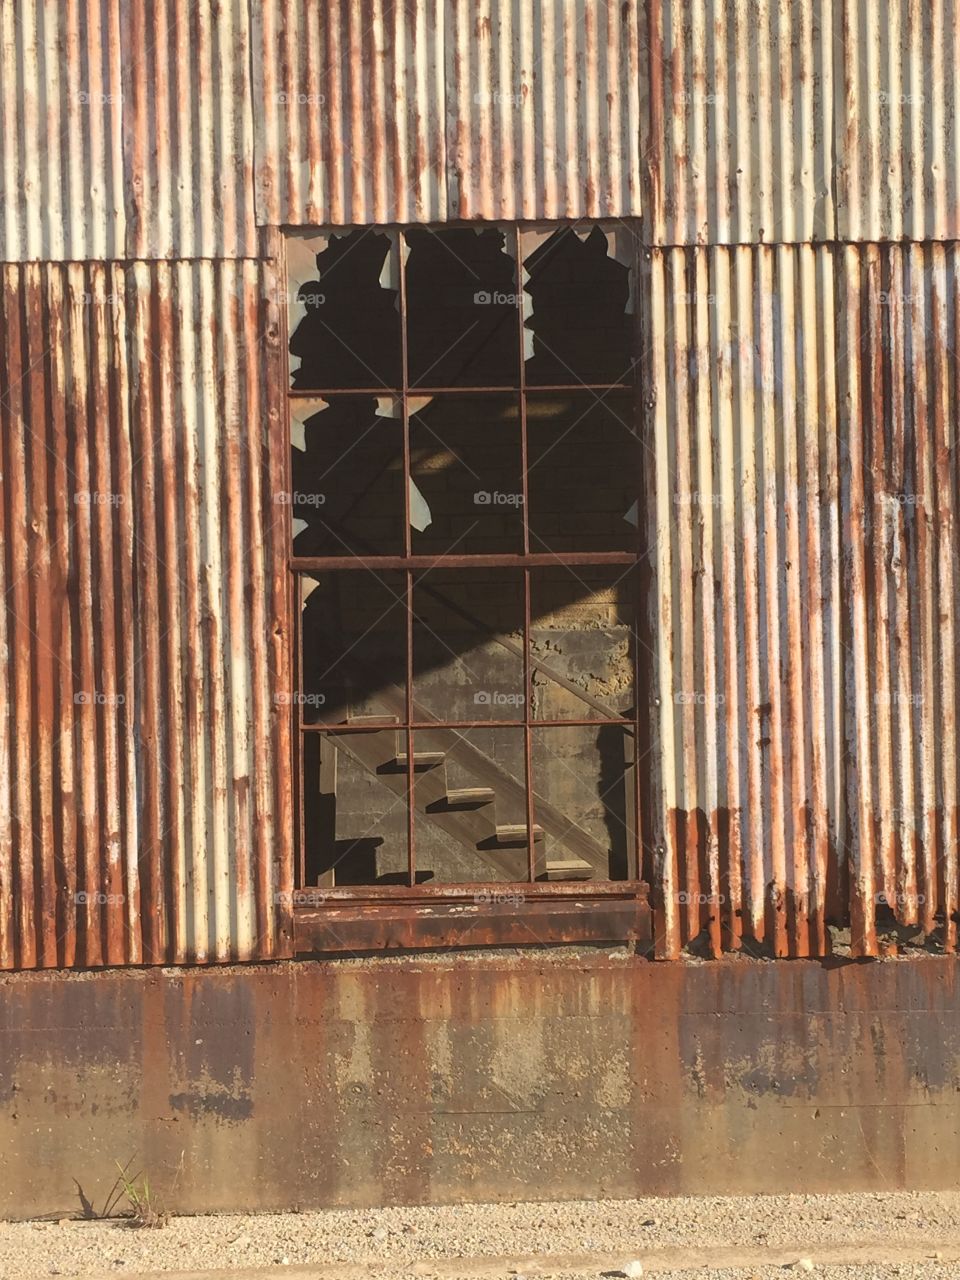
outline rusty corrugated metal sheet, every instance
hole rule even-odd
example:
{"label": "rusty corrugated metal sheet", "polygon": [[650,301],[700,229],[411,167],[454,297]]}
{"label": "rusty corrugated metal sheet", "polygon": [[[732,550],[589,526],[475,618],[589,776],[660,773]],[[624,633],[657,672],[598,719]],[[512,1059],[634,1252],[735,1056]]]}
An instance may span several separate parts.
{"label": "rusty corrugated metal sheet", "polygon": [[259,221],[270,224],[328,224],[441,221],[453,218],[555,218],[639,215],[639,100],[641,79],[638,0],[610,6],[602,0],[483,0],[480,4],[461,0],[282,0],[277,5],[255,6],[254,72],[257,127],[257,206]]}
{"label": "rusty corrugated metal sheet", "polygon": [[651,251],[647,284],[650,426],[655,443],[651,504],[656,564],[654,633],[658,638],[655,722],[659,753],[656,823],[659,953],[673,956],[706,927],[711,951],[740,947],[743,937],[767,944],[778,954],[825,954],[826,920],[842,861],[842,706],[843,636],[840,589],[840,524],[833,328],[834,264],[829,249],[800,247]]}
{"label": "rusty corrugated metal sheet", "polygon": [[649,86],[644,108],[644,213],[648,240],[657,245],[779,243],[843,240],[950,239],[960,235],[960,135],[957,125],[960,10],[956,0],[898,0],[882,5],[845,0],[671,0],[647,6]]}
{"label": "rusty corrugated metal sheet", "polygon": [[125,210],[121,125],[122,88],[118,0],[92,0],[83,4],[66,4],[59,0],[0,0],[0,262],[39,259],[98,259],[124,256]]}
{"label": "rusty corrugated metal sheet", "polygon": [[0,413],[2,566],[0,747],[0,964],[3,968],[124,962],[141,958],[136,791],[135,656],[132,630],[134,505],[130,481],[132,454],[128,406],[120,393],[126,370],[124,311],[108,303],[122,288],[122,272],[110,266],[48,267],[3,267],[0,362],[5,374]]}
{"label": "rusty corrugated metal sheet", "polygon": [[443,62],[445,0],[278,0],[274,4],[254,5],[254,92],[257,145],[256,201],[259,221],[269,224],[379,223],[442,220],[448,216],[444,133],[446,109]]}
{"label": "rusty corrugated metal sheet", "polygon": [[843,58],[842,74],[837,74],[838,106],[842,92],[843,117],[837,129],[839,237],[845,240],[948,239],[960,236],[960,125],[956,116],[960,102],[960,6],[956,0],[891,0],[883,4],[865,4],[857,0],[843,0],[843,33],[837,47]]}
{"label": "rusty corrugated metal sheet", "polygon": [[890,907],[899,921],[933,931],[937,914],[946,913],[945,946],[955,949],[958,902],[957,606],[960,571],[957,452],[960,295],[960,260],[957,245],[911,245],[842,250],[843,307],[839,317],[843,454],[842,459],[848,676],[846,682],[852,860],[851,899],[853,934],[865,954],[875,954],[878,907]]}
{"label": "rusty corrugated metal sheet", "polygon": [[127,258],[257,257],[260,251],[254,209],[254,139],[248,6],[241,0],[161,0],[122,0],[120,32],[123,61],[123,142],[127,203]]}
{"label": "rusty corrugated metal sheet", "polygon": [[0,261],[103,260],[127,258],[258,256],[258,236],[253,207],[253,123],[247,3],[186,0],[95,0],[67,5],[59,0],[0,0]]}
{"label": "rusty corrugated metal sheet", "polygon": [[646,4],[648,85],[644,113],[644,220],[649,243],[667,245],[799,242],[829,239],[835,235],[833,131],[836,21],[833,0],[670,0]]}
{"label": "rusty corrugated metal sheet", "polygon": [[879,928],[891,919],[941,933],[948,950],[955,946],[958,870],[955,613],[960,554],[956,525],[957,322],[960,315],[960,278],[956,246],[754,247],[650,251],[647,271],[648,409],[656,453],[649,486],[655,561],[653,633],[658,637],[655,725],[659,759],[655,809],[658,950],[671,957],[705,929],[712,952],[758,942],[779,955],[828,954],[827,925],[850,922],[853,953],[876,954]]}
{"label": "rusty corrugated metal sheet", "polygon": [[561,0],[555,3],[508,0],[446,0],[446,43],[447,138],[451,218],[519,219],[636,216],[640,213],[639,110],[641,75],[639,0],[610,4],[602,0]]}
{"label": "rusty corrugated metal sheet", "polygon": [[848,0],[672,0],[665,4],[595,0],[277,0],[269,4],[131,0],[66,5],[50,0],[0,0],[0,261],[257,256],[259,223],[308,225],[485,219],[640,216],[642,204],[648,241],[661,245],[802,242],[825,240],[946,239],[960,235],[960,136],[956,124],[960,23],[956,0],[865,7]]}
{"label": "rusty corrugated metal sheet", "polygon": [[270,265],[247,263],[4,266],[0,339],[6,391],[0,403],[2,588],[0,640],[0,966],[7,968],[263,958],[288,952],[287,909],[291,863],[284,564],[286,526],[273,496],[285,488],[277,390],[278,316]]}

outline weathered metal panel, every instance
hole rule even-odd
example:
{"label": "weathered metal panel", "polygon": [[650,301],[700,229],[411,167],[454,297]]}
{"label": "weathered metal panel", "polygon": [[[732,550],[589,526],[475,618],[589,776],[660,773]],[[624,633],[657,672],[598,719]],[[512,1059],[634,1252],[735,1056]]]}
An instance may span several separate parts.
{"label": "weathered metal panel", "polygon": [[609,5],[602,0],[539,0],[447,0],[445,18],[448,170],[450,217],[496,219],[566,218],[640,215],[640,183],[638,147],[641,74],[639,0]]}
{"label": "weathered metal panel", "polygon": [[639,216],[643,203],[647,240],[658,245],[945,239],[960,236],[960,131],[956,125],[960,29],[957,0],[865,6],[850,0],[670,0],[665,4],[592,0],[273,0],[268,4],[133,0],[62,4],[54,0],[0,0],[0,261],[258,256],[258,226],[526,218]]}
{"label": "weathered metal panel", "polygon": [[278,931],[291,886],[288,706],[290,701],[285,602],[286,523],[279,496],[286,488],[278,372],[279,318],[275,280],[269,263],[135,264],[131,269],[133,434],[144,489],[154,496],[156,522],[138,543],[140,576],[148,599],[139,621],[154,691],[149,707],[156,716],[154,756],[143,780],[142,804],[168,860],[171,926],[156,948],[178,959],[217,960],[278,954],[287,944]]}
{"label": "weathered metal panel", "polygon": [[61,0],[0,0],[0,262],[40,259],[98,259],[124,256],[125,212],[121,122],[122,98],[118,0],[91,0],[87,3],[65,3]]}
{"label": "weathered metal panel", "polygon": [[958,777],[955,601],[960,554],[956,523],[957,328],[960,290],[957,246],[751,247],[650,251],[646,289],[650,429],[655,453],[650,482],[657,678],[655,720],[659,759],[656,805],[657,941],[660,955],[672,956],[704,930],[712,952],[760,942],[778,955],[825,955],[832,947],[826,926],[850,924],[853,953],[876,955],[884,928],[916,925],[954,950],[958,904]]}
{"label": "weathered metal panel", "polygon": [[806,246],[658,250],[649,252],[645,321],[649,354],[647,401],[654,452],[650,508],[655,562],[652,634],[657,637],[655,707],[659,770],[655,812],[658,952],[671,957],[704,930],[712,953],[756,941],[785,956],[826,953],[826,924],[842,863],[842,700],[843,640],[840,588],[840,523],[834,354],[834,264],[830,249]]}
{"label": "weathered metal panel", "polygon": [[52,264],[3,267],[0,527],[3,603],[0,629],[0,967],[15,968],[267,957],[290,950],[286,921],[291,861],[283,518],[275,496],[284,489],[277,371],[278,314],[270,265],[244,262],[68,266]]}
{"label": "weathered metal panel", "polygon": [[257,256],[258,236],[253,207],[253,124],[247,3],[203,1],[94,0],[67,4],[57,0],[0,0],[0,261],[89,260],[145,257]]}
{"label": "weathered metal panel", "polygon": [[270,224],[330,224],[443,221],[453,219],[639,215],[639,98],[641,81],[638,0],[610,6],[601,0],[485,0],[480,4],[457,0],[326,0],[283,0],[275,5],[254,6],[254,80],[257,127],[257,209],[259,221]]}
{"label": "weathered metal panel", "polygon": [[847,654],[847,747],[850,763],[851,910],[854,946],[867,955],[877,951],[877,910],[888,907],[900,923],[934,931],[937,915],[945,915],[944,946],[955,950],[958,902],[957,597],[960,557],[957,523],[958,323],[960,316],[960,262],[956,245],[912,245],[842,249],[843,308],[839,318],[841,423]]}
{"label": "weathered metal panel", "polygon": [[265,224],[381,223],[441,220],[447,217],[444,125],[446,106],[443,70],[444,0],[279,0],[271,5],[253,5],[253,61],[257,154],[256,196],[258,219]]}
{"label": "weathered metal panel", "polygon": [[956,0],[891,0],[883,4],[865,4],[857,0],[842,0],[843,32],[837,49],[843,60],[842,77],[838,71],[838,105],[842,94],[843,116],[837,130],[839,237],[845,240],[948,239],[960,236],[960,126],[957,119],[960,90],[960,6]]}
{"label": "weathered metal panel", "polygon": [[248,5],[240,0],[124,0],[121,11],[123,157],[127,206],[126,257],[257,257],[259,252],[253,193],[253,118]]}
{"label": "weathered metal panel", "polygon": [[137,810],[135,800],[136,707],[132,623],[133,503],[129,415],[120,389],[125,379],[125,317],[113,301],[123,286],[119,267],[47,267],[3,267],[0,367],[5,371],[0,423],[3,608],[0,626],[0,963],[4,968],[133,962],[140,960]]}
{"label": "weathered metal panel", "polygon": [[960,14],[956,0],[901,0],[881,5],[844,0],[672,0],[646,6],[648,89],[644,113],[644,204],[648,240],[657,245],[805,242],[838,239],[858,242],[907,238],[946,240],[960,235],[960,131],[957,126]]}
{"label": "weathered metal panel", "polygon": [[644,6],[647,26],[647,85],[643,135],[645,235],[651,244],[670,245],[801,242],[830,239],[837,233],[834,200],[834,91],[837,0],[668,0]]}

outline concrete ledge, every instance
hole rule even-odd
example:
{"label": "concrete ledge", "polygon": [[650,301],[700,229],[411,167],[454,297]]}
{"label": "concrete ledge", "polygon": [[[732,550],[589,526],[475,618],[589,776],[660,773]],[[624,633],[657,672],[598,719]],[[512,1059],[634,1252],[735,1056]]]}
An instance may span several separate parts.
{"label": "concrete ledge", "polygon": [[663,1194],[952,1188],[960,1182],[960,1007],[955,959],[933,957],[875,962],[749,961],[655,964],[621,952],[561,950],[289,963],[272,966],[7,976],[0,985],[0,1215],[13,1218],[77,1210],[77,1183],[98,1207],[116,1178],[116,1162],[135,1158],[174,1212]]}

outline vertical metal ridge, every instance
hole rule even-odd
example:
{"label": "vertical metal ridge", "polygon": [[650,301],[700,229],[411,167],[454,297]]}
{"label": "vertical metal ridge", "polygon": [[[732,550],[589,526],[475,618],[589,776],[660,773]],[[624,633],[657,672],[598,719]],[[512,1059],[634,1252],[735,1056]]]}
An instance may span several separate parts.
{"label": "vertical metal ridge", "polygon": [[[18,956],[16,931],[17,911],[14,864],[17,845],[17,823],[15,815],[15,763],[18,739],[15,703],[15,675],[12,655],[16,636],[8,605],[14,590],[12,558],[9,481],[9,446],[13,439],[12,413],[8,392],[0,397],[0,486],[0,527],[5,535],[0,550],[0,719],[0,969],[15,968]],[[0,267],[0,358],[5,369],[17,366],[11,357],[10,308],[17,296],[17,273],[15,267]]]}

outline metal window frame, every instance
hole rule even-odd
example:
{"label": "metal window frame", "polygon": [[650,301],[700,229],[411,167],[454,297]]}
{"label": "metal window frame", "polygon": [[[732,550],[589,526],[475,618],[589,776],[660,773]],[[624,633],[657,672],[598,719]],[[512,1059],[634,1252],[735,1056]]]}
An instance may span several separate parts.
{"label": "metal window frame", "polygon": [[[309,886],[305,882],[303,745],[307,734],[375,733],[370,725],[305,723],[299,698],[291,699],[296,861],[293,902],[294,948],[297,954],[475,946],[587,942],[617,942],[647,946],[652,939],[645,833],[648,811],[641,782],[641,760],[649,754],[649,723],[644,713],[646,688],[639,640],[643,606],[643,527],[639,521],[634,551],[586,552],[536,552],[530,550],[527,394],[558,392],[633,392],[637,439],[636,497],[643,502],[640,274],[643,251],[639,220],[583,219],[494,224],[510,235],[517,272],[517,334],[520,375],[516,386],[428,387],[410,384],[408,362],[408,310],[405,235],[408,230],[447,230],[462,223],[308,228],[317,235],[333,236],[366,229],[396,237],[399,271],[402,383],[400,387],[295,389],[290,385],[288,307],[281,307],[287,431],[285,467],[287,492],[294,492],[288,428],[294,406],[305,401],[351,395],[392,397],[400,402],[403,434],[404,496],[404,555],[304,557],[293,554],[292,507],[285,535],[297,689],[303,689],[300,592],[301,577],[336,572],[403,572],[405,584],[406,648],[405,721],[389,726],[405,736],[407,785],[406,822],[408,885]],[[524,551],[513,554],[424,555],[413,552],[410,518],[410,400],[415,396],[469,395],[516,395],[519,399]],[[531,230],[555,231],[582,226],[626,229],[631,239],[634,298],[634,353],[631,382],[528,384],[523,353],[525,340],[522,235]],[[442,884],[416,883],[415,733],[450,730],[506,728],[523,733],[527,839],[526,880]],[[413,631],[415,574],[435,568],[511,568],[522,572],[524,592],[523,676],[525,699],[523,720],[418,720],[414,713]],[[531,572],[543,567],[577,567],[632,566],[642,583],[636,594],[634,661],[634,715],[555,720],[532,720],[531,620]],[[537,881],[532,743],[534,730],[619,725],[633,734],[633,848],[628,851],[628,877],[622,880]],[[290,226],[280,231],[281,277],[288,300],[290,284],[286,258],[287,238],[308,229]]]}

